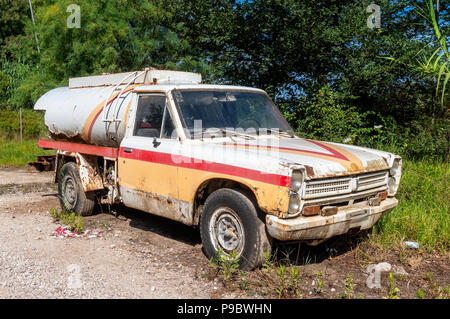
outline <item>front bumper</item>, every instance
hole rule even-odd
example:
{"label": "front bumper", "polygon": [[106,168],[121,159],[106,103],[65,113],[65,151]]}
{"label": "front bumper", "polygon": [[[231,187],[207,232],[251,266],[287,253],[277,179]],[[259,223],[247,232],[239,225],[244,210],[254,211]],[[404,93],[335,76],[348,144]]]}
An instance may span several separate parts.
{"label": "front bumper", "polygon": [[335,215],[327,216],[311,216],[307,217],[301,216],[289,219],[282,219],[272,215],[266,215],[266,227],[268,232],[272,237],[282,241],[310,241],[327,239],[338,235],[347,233],[350,229],[357,228],[361,230],[371,228],[378,220],[382,215],[389,212],[398,204],[398,200],[394,198],[388,198],[380,202],[380,206],[359,205],[340,207]]}

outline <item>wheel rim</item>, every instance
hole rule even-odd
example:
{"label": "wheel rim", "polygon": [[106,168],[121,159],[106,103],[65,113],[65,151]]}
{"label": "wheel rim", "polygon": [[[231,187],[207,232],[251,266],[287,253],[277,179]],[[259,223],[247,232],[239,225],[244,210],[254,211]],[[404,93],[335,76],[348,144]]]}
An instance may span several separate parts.
{"label": "wheel rim", "polygon": [[242,223],[238,215],[234,211],[227,207],[220,207],[213,212],[210,224],[210,232],[213,245],[217,252],[220,248],[224,253],[228,254],[234,250],[240,256],[244,246],[245,238]]}
{"label": "wheel rim", "polygon": [[63,181],[63,196],[65,204],[67,208],[72,208],[76,205],[77,199],[77,191],[75,182],[70,176],[66,176]]}

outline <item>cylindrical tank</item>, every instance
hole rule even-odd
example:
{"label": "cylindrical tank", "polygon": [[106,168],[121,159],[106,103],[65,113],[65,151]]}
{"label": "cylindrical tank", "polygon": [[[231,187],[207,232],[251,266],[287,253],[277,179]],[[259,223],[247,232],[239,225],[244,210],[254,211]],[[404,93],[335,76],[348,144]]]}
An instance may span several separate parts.
{"label": "cylindrical tank", "polygon": [[35,110],[45,110],[45,123],[50,137],[56,140],[99,145],[104,146],[118,147],[124,135],[132,96],[131,92],[136,86],[144,84],[201,84],[201,75],[197,73],[148,69],[139,71],[84,77],[70,78],[68,87],[62,87],[51,90],[38,99],[34,107]]}
{"label": "cylindrical tank", "polygon": [[[116,102],[116,96],[120,93],[121,89],[117,90],[111,95],[111,91],[115,88],[111,86],[102,87],[82,88],[74,88],[64,87],[53,89],[42,96],[36,103],[34,107],[35,110],[45,110],[45,123],[50,137],[56,140],[84,143],[106,146],[117,147],[124,136],[126,121],[125,117],[131,101],[131,92],[135,85],[127,87]],[[105,101],[110,97],[105,107],[104,108]],[[108,121],[102,121],[105,117]],[[115,117],[113,114],[115,108]],[[105,109],[105,115],[102,113]]]}

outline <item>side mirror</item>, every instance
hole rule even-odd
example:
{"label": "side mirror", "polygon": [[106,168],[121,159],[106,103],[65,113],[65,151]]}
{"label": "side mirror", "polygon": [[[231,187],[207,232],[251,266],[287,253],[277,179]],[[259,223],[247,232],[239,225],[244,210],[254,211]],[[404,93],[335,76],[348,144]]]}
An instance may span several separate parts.
{"label": "side mirror", "polygon": [[155,148],[157,147],[162,143],[158,141],[156,136],[155,138],[154,136],[153,141],[153,147]]}

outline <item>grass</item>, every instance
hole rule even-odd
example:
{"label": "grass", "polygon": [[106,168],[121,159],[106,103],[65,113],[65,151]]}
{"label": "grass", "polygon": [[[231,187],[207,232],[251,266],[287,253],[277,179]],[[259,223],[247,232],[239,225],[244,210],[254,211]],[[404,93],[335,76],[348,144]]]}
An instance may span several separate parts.
{"label": "grass", "polygon": [[42,149],[38,147],[37,143],[38,139],[27,139],[22,142],[15,140],[11,140],[4,138],[0,138],[0,144],[2,148],[0,155],[0,166],[11,166],[22,167],[27,165],[30,161],[35,161],[37,155],[49,155],[54,154],[54,151],[47,151]]}
{"label": "grass", "polygon": [[399,200],[399,205],[390,213],[385,216],[376,224],[374,234],[371,239],[387,247],[398,245],[405,240],[418,242],[421,249],[426,249],[430,251],[436,249],[442,252],[448,251],[450,234],[449,223],[449,205],[450,199],[448,185],[449,175],[448,164],[439,162],[423,160],[419,161],[412,161],[404,160],[403,174],[397,197]]}
{"label": "grass", "polygon": [[30,161],[35,161],[37,155],[49,155],[54,154],[54,151],[45,151],[37,146],[38,139],[46,136],[46,130],[44,124],[44,119],[42,113],[27,109],[22,109],[23,135],[23,142],[20,141],[20,132],[19,111],[11,109],[0,109],[0,144],[2,147],[0,154],[0,166],[12,166],[21,167],[26,166]]}
{"label": "grass", "polygon": [[[22,109],[22,130],[24,138],[29,139],[36,138],[46,133],[46,129],[44,123],[44,116],[42,112],[40,112],[28,109]],[[14,139],[20,136],[20,121],[19,110],[6,108],[0,108],[0,136],[4,137],[8,139]]]}

